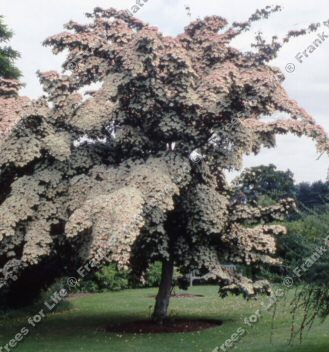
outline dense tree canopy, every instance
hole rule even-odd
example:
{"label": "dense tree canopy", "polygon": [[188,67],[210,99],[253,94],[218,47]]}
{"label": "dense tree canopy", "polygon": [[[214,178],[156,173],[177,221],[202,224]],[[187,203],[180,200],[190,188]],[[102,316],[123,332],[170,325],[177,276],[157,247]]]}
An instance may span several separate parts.
{"label": "dense tree canopy", "polygon": [[[80,264],[97,257],[99,249],[121,267],[130,266],[136,276],[143,276],[150,263],[160,259],[163,263],[163,275],[154,316],[160,320],[166,316],[173,266],[177,266],[183,276],[193,270],[217,279],[222,295],[229,291],[249,296],[270,289],[266,281],[253,282],[239,274],[227,271],[223,265],[228,262],[250,264],[281,262],[275,256],[275,237],[285,233],[284,226],[267,224],[283,218],[294,207],[293,200],[283,200],[278,204],[264,208],[230,203],[230,186],[225,179],[225,170],[240,169],[243,155],[260,151],[262,147],[275,147],[275,134],[292,133],[311,137],[316,141],[319,152],[327,152],[329,144],[324,130],[294,101],[290,99],[282,86],[284,77],[280,70],[268,64],[285,41],[304,32],[290,32],[281,42],[275,37],[269,45],[259,35],[253,51],[242,52],[230,46],[231,40],[249,28],[252,22],[268,16],[279,8],[267,8],[256,13],[246,22],[229,25],[225,19],[216,16],[194,21],[177,37],[164,36],[156,28],[142,22],[123,11],[96,9],[88,15],[89,24],[67,23],[65,32],[49,38],[44,42],[56,53],[67,51],[68,55],[63,65],[64,74],[53,72],[39,73],[46,95],[37,101],[29,102],[22,98],[3,93],[11,89],[7,82],[1,81],[1,110],[10,119],[20,118],[16,128],[1,141],[0,255],[1,279],[14,297],[56,276],[75,270]],[[279,112],[289,114],[290,118],[280,118],[268,123],[265,117]],[[99,89],[82,93],[91,83],[99,83]],[[19,279],[12,283],[13,274]],[[190,156],[197,152],[198,158]]]}

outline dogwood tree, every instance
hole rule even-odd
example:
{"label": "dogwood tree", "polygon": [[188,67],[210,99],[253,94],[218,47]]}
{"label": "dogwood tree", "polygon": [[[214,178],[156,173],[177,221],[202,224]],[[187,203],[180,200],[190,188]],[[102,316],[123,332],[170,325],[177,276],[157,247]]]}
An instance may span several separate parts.
{"label": "dogwood tree", "polygon": [[[38,73],[46,95],[37,101],[21,104],[20,97],[1,97],[1,113],[13,117],[23,114],[14,130],[1,141],[0,257],[1,279],[13,299],[22,299],[55,277],[73,272],[83,263],[99,256],[99,250],[120,267],[129,267],[136,276],[142,277],[151,263],[160,259],[163,263],[162,278],[153,314],[155,320],[162,321],[167,315],[174,265],[180,270],[182,286],[187,274],[193,270],[217,280],[222,296],[229,292],[242,293],[246,296],[269,291],[269,283],[263,280],[255,282],[244,276],[225,269],[224,263],[255,265],[263,263],[277,264],[281,261],[275,257],[275,237],[286,233],[283,226],[269,224],[274,220],[282,219],[295,206],[289,198],[276,205],[264,208],[249,206],[230,201],[230,187],[225,178],[225,171],[241,168],[243,155],[259,152],[262,147],[275,147],[275,134],[292,133],[311,137],[316,141],[319,152],[327,152],[329,144],[325,132],[295,101],[291,100],[282,86],[284,76],[280,70],[269,65],[284,42],[305,31],[291,32],[281,41],[275,37],[269,44],[259,34],[251,52],[242,52],[229,45],[232,40],[251,26],[252,22],[269,16],[277,7],[258,11],[246,22],[229,25],[224,18],[213,16],[192,22],[183,33],[175,37],[164,36],[158,29],[142,22],[123,11],[96,9],[87,15],[89,24],[68,23],[64,32],[47,39],[44,44],[52,47],[54,53],[67,52],[67,58],[63,65],[64,73],[50,72]],[[283,112],[285,117],[267,122],[265,117]]]}

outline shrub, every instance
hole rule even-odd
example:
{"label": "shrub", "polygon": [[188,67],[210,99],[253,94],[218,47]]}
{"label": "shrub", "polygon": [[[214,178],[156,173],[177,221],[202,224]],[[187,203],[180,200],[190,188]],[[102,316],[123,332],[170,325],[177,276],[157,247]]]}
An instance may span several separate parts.
{"label": "shrub", "polygon": [[91,274],[81,281],[77,291],[84,292],[94,292],[115,291],[119,291],[130,287],[129,280],[129,272],[121,270],[119,270],[115,264],[110,264],[103,267],[101,270]]}
{"label": "shrub", "polygon": [[162,266],[161,262],[154,262],[149,268],[145,277],[146,281],[144,285],[146,287],[158,287],[160,284],[162,270]]}
{"label": "shrub", "polygon": [[124,289],[140,287],[158,287],[160,283],[161,277],[161,271],[162,267],[161,262],[154,262],[149,268],[145,276],[145,280],[143,283],[135,281],[131,275],[132,274],[128,271],[119,270],[115,264],[110,264],[103,267],[100,271],[91,274],[81,281],[79,287],[75,290],[78,292],[89,292],[91,293],[109,291],[119,291]]}

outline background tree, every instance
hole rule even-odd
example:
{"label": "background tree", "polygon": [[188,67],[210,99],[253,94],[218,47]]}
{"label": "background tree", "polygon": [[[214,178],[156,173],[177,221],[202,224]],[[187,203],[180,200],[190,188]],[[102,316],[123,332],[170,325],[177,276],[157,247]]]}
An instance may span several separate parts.
{"label": "background tree", "polygon": [[[268,281],[254,281],[228,270],[221,264],[229,262],[256,265],[260,263],[281,263],[275,256],[275,237],[286,232],[284,226],[266,224],[281,219],[294,207],[292,200],[283,200],[278,204],[264,208],[230,203],[230,188],[225,179],[225,171],[241,168],[243,154],[259,152],[263,146],[274,147],[276,134],[292,133],[311,137],[316,141],[319,152],[327,152],[329,144],[324,130],[294,101],[290,99],[282,86],[283,74],[268,63],[277,53],[283,43],[305,31],[289,33],[281,42],[275,37],[269,45],[258,34],[254,52],[245,53],[229,46],[231,40],[250,27],[253,21],[268,17],[270,13],[280,9],[268,7],[258,11],[246,22],[229,25],[226,20],[216,16],[194,21],[177,37],[163,36],[159,31],[122,11],[97,9],[87,15],[91,20],[90,24],[67,23],[67,31],[49,38],[45,42],[56,53],[66,50],[69,54],[63,65],[66,74],[60,74],[53,71],[39,74],[48,98],[32,103],[29,112],[18,124],[14,131],[1,143],[0,264],[2,268],[2,281],[6,285],[11,303],[24,301],[57,276],[73,273],[83,263],[90,261],[102,262],[103,256],[123,267],[129,266],[136,276],[142,277],[150,264],[158,260],[162,261],[162,277],[153,315],[155,321],[163,321],[167,316],[174,266],[178,268],[183,277],[192,270],[218,280],[222,296],[231,291],[249,296],[270,290]],[[281,111],[292,117],[269,122],[259,119]],[[87,92],[84,100],[79,90],[95,82],[101,82],[101,89]]]}
{"label": "background tree", "polygon": [[305,182],[301,183],[296,186],[296,200],[298,201],[299,207],[305,210],[317,210],[321,210],[318,208],[323,208],[327,206],[329,202],[329,183],[327,182],[318,181],[311,184]]}
{"label": "background tree", "polygon": [[17,79],[21,77],[21,73],[19,69],[15,66],[14,62],[20,56],[19,52],[13,49],[9,46],[5,45],[13,36],[13,31],[9,30],[7,26],[4,22],[3,16],[0,16],[0,78],[11,79]]}
{"label": "background tree", "polygon": [[[270,204],[288,195],[293,197],[296,201],[299,212],[289,217],[289,221],[285,223],[287,227],[287,235],[279,237],[277,243],[277,253],[284,261],[282,266],[261,265],[248,267],[246,271],[252,278],[265,277],[274,282],[282,282],[282,275],[293,276],[294,269],[305,263],[305,259],[313,257],[320,245],[323,245],[329,232],[328,189],[328,182],[317,181],[311,184],[305,182],[295,185],[293,181],[293,175],[289,170],[285,172],[276,170],[274,165],[266,166],[262,165],[244,170],[240,176],[234,180],[234,186],[232,201],[237,202],[241,200],[241,192],[245,197],[245,202],[260,205]],[[311,328],[316,318],[325,319],[329,314],[329,254],[325,252],[300,278],[300,287],[296,292],[292,302],[293,322],[291,333],[292,339],[298,336],[301,340],[305,330]]]}
{"label": "background tree", "polygon": [[242,191],[245,195],[248,203],[260,203],[265,201],[265,197],[272,203],[288,197],[293,198],[295,194],[295,188],[293,174],[290,170],[285,171],[277,170],[276,166],[272,164],[268,165],[269,166],[261,165],[256,167],[252,167],[245,170],[242,173],[238,178],[234,180],[234,185],[236,189],[236,193]]}
{"label": "background tree", "polygon": [[5,24],[2,16],[0,16],[0,139],[8,135],[13,127],[24,114],[24,110],[28,109],[29,100],[26,98],[19,98],[12,100],[12,98],[17,96],[18,92],[22,85],[17,79],[21,77],[21,73],[15,65],[15,60],[19,57],[19,53],[11,48],[10,46],[4,45],[12,38],[13,33]]}
{"label": "background tree", "polygon": [[290,273],[296,268],[311,261],[312,265],[302,275],[300,279],[300,287],[296,290],[294,298],[291,303],[293,316],[291,334],[292,339],[296,337],[303,338],[303,333],[311,328],[316,318],[320,318],[322,321],[329,316],[329,254],[328,250],[323,252],[319,255],[319,248],[323,249],[329,245],[327,238],[329,231],[329,213],[328,207],[314,208],[312,214],[303,213],[299,220],[287,224],[288,230],[287,242],[280,241],[278,245],[278,252],[287,258],[285,262]]}

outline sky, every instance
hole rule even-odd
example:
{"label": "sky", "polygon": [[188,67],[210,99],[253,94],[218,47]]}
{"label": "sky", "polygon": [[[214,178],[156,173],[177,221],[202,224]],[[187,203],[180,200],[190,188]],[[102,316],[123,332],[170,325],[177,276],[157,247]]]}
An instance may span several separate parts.
{"label": "sky", "polygon": [[[185,26],[193,19],[210,15],[219,15],[231,21],[244,21],[257,9],[270,5],[283,5],[283,11],[273,15],[269,19],[256,23],[250,32],[240,37],[231,44],[242,50],[247,50],[257,32],[262,31],[268,39],[273,35],[284,36],[288,31],[306,27],[311,23],[329,21],[329,0],[310,1],[306,0],[179,0],[147,0],[135,16],[161,29],[164,34],[174,36],[183,31]],[[42,46],[42,42],[49,36],[63,31],[63,25],[71,19],[82,23],[87,21],[84,14],[91,11],[97,6],[105,8],[129,9],[138,2],[143,3],[143,0],[0,0],[0,14],[4,16],[6,22],[15,34],[10,44],[22,54],[16,65],[23,71],[23,81],[26,85],[20,93],[35,99],[43,93],[35,71],[61,70],[63,55],[53,55],[50,49]],[[280,68],[286,75],[285,87],[291,97],[299,102],[329,134],[329,59],[329,27],[322,27],[317,32],[293,40],[281,50],[278,57],[271,64]],[[324,155],[319,158],[313,142],[307,138],[299,138],[292,135],[278,137],[276,149],[264,149],[256,156],[247,156],[244,160],[245,167],[274,164],[281,170],[289,169],[294,173],[296,182],[313,182],[319,180],[326,180],[329,164],[329,158]],[[317,39],[319,34],[323,37],[323,43],[310,55],[302,58],[302,63],[298,62],[296,55],[301,53]],[[191,7],[191,18],[187,13],[185,5]],[[293,67],[294,72],[287,72],[285,67],[289,64],[288,68]]]}

